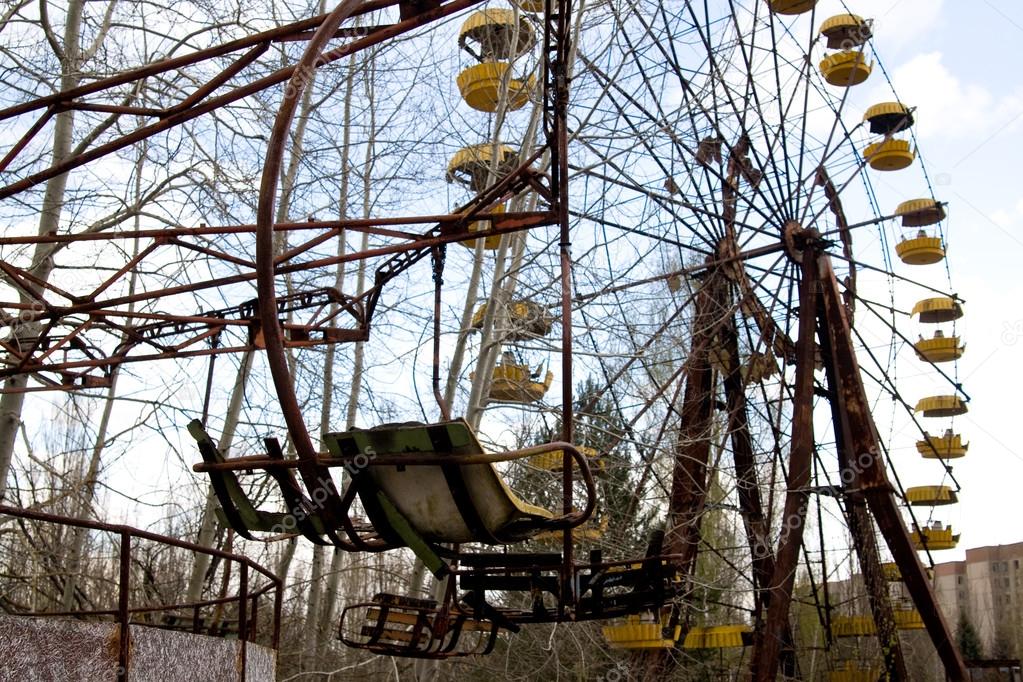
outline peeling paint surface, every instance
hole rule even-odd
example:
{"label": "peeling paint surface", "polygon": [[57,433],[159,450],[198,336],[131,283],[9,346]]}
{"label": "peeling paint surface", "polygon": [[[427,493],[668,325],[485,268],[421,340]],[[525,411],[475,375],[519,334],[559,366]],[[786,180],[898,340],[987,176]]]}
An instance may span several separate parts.
{"label": "peeling paint surface", "polygon": [[0,681],[59,682],[77,680],[115,680],[117,665],[117,652],[116,641],[118,626],[114,623],[93,623],[71,620],[0,616]]}
{"label": "peeling paint surface", "polygon": [[[117,672],[117,638],[119,627],[114,623],[85,622],[65,619],[24,618],[0,616],[0,682],[58,682],[114,680]],[[130,680],[169,682],[221,682],[240,679],[241,645],[239,641],[131,625],[131,652],[128,675]],[[246,649],[246,682],[273,682],[275,678],[276,655],[271,649],[248,643]]]}

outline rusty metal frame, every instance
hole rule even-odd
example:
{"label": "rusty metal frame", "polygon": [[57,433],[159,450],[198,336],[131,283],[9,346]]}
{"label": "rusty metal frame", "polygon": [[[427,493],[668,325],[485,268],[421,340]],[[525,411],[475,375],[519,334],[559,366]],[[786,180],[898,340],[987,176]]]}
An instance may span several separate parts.
{"label": "rusty metal frame", "polygon": [[814,444],[813,418],[814,378],[818,308],[818,266],[815,247],[808,244],[802,255],[802,274],[799,286],[799,331],[796,343],[796,354],[791,445],[782,525],[773,573],[766,587],[768,603],[763,627],[756,632],[751,664],[752,678],[755,682],[769,682],[776,678],[785,633],[788,628],[788,618],[808,504]]}
{"label": "rusty metal frame", "polygon": [[[0,308],[23,312],[44,328],[22,347],[15,346],[13,337],[0,343],[6,355],[0,362],[0,379],[29,373],[42,385],[2,390],[13,392],[93,388],[109,386],[109,370],[123,363],[243,352],[263,347],[256,334],[262,323],[253,299],[225,309],[185,314],[122,310],[117,307],[256,280],[252,262],[246,264],[247,270],[237,274],[137,293],[103,298],[102,293],[127,272],[127,266],[92,291],[77,295],[31,278],[27,271],[5,263],[1,266],[25,300],[0,301]],[[372,314],[386,283],[419,260],[429,248],[481,235],[511,233],[555,222],[550,210],[494,215],[491,229],[472,233],[467,226],[471,220],[488,219],[480,202],[474,202],[458,213],[448,215],[275,224],[274,232],[319,230],[317,237],[291,250],[277,265],[278,273],[292,273],[382,256],[394,256],[378,270],[374,285],[357,298],[331,289],[316,289],[290,295],[276,302],[278,317],[289,312],[313,310],[313,317],[304,323],[283,323],[288,348],[361,341],[368,337]],[[85,236],[85,241],[145,239],[153,240],[141,252],[147,256],[158,252],[158,246],[183,245],[185,236],[202,237],[256,232],[254,226],[228,226],[118,232]],[[307,262],[293,262],[295,258],[324,240],[334,238],[347,229],[403,238],[403,243]],[[73,244],[75,235],[49,235],[40,237],[0,237],[0,244]],[[86,332],[102,332],[114,345],[108,350],[83,343]],[[389,227],[422,223],[436,223],[425,235],[395,230]],[[0,329],[15,330],[21,322],[17,316],[0,320]],[[42,299],[41,288],[65,300],[65,305]],[[223,343],[231,330],[247,333],[248,340],[236,337],[234,343]],[[227,262],[238,259],[206,249],[208,255]],[[351,321],[349,328],[332,326],[342,315]],[[498,189],[504,191],[517,186],[510,177]],[[316,305],[317,296],[332,305]],[[137,265],[145,260],[141,257],[132,260]]]}
{"label": "rusty metal frame", "polygon": [[926,573],[897,506],[893,488],[888,479],[876,429],[871,413],[854,349],[849,318],[829,256],[823,254],[819,259],[819,285],[824,308],[823,316],[832,346],[831,350],[837,381],[834,390],[841,395],[845,404],[842,413],[848,421],[848,442],[844,443],[845,451],[856,456],[856,471],[859,490],[902,574],[903,580],[924,623],[929,636],[945,669],[946,677],[954,682],[968,680],[969,676],[947,620],[939,607]]}
{"label": "rusty metal frame", "polygon": [[958,682],[969,678],[947,622],[939,608],[922,565],[898,509],[892,487],[887,478],[878,439],[855,354],[848,310],[829,259],[813,230],[795,232],[800,249],[792,255],[802,261],[794,411],[792,445],[782,536],[777,552],[766,621],[756,634],[752,665],[753,679],[759,682],[773,680],[777,674],[778,656],[788,624],[788,613],[808,498],[812,444],[813,374],[815,363],[815,336],[820,336],[820,350],[828,376],[829,390],[840,467],[854,472],[851,489],[845,489],[845,513],[863,569],[871,607],[890,679],[908,679],[881,568],[871,517],[875,520],[904,577],[904,581],[943,664],[948,679]]}
{"label": "rusty metal frame", "polygon": [[[278,576],[247,557],[124,525],[77,519],[49,513],[0,505],[0,514],[27,520],[99,531],[118,535],[118,568],[117,605],[115,609],[66,612],[36,612],[15,614],[22,616],[73,616],[77,617],[100,616],[115,616],[118,625],[117,655],[118,659],[117,680],[125,682],[129,679],[130,665],[130,627],[132,614],[191,609],[193,613],[192,632],[199,632],[199,615],[201,607],[218,604],[237,603],[239,612],[238,637],[240,644],[240,672],[244,678],[247,643],[255,639],[258,633],[256,628],[257,600],[273,591],[273,605],[270,644],[273,649],[279,647],[283,601],[283,581]],[[130,565],[133,542],[136,538],[217,557],[240,567],[240,581],[237,595],[202,601],[132,608],[130,604]],[[248,584],[250,569],[266,579],[266,584],[252,590]]]}
{"label": "rusty metal frame", "polygon": [[[284,352],[291,347],[366,340],[385,285],[445,244],[550,225],[559,227],[563,378],[561,441],[573,442],[571,239],[569,223],[567,106],[571,1],[546,2],[543,30],[543,127],[546,141],[532,157],[452,214],[275,224],[273,220],[279,171],[295,108],[315,69],[478,4],[481,0],[415,3],[410,0],[344,0],[332,12],[186,55],[166,59],[70,90],[2,110],[0,120],[39,113],[37,117],[0,163],[0,171],[10,166],[58,112],[72,110],[139,116],[153,122],[0,188],[0,199],[16,195],[52,178],[268,88],[288,83],[266,155],[256,224],[0,238],[0,245],[62,245],[89,241],[146,239],[139,253],[111,277],[85,295],[65,291],[12,264],[0,264],[4,279],[20,294],[19,301],[0,302],[5,309],[25,312],[44,327],[26,349],[0,341],[6,356],[0,378],[32,375],[42,386],[6,386],[4,390],[73,390],[109,386],[110,370],[123,363],[264,349],[298,459],[237,458],[221,468],[296,468],[309,490],[323,489],[322,471],[330,463],[318,454],[304,422]],[[698,322],[684,370],[686,386],[670,503],[666,556],[689,581],[696,559],[710,445],[706,435],[713,409],[713,374],[706,354],[712,338],[721,332],[735,352],[724,381],[737,480],[751,487],[740,490],[740,504],[753,557],[755,589],[766,616],[757,634],[752,666],[756,681],[774,679],[788,630],[788,617],[811,476],[814,337],[820,333],[836,396],[836,432],[842,431],[841,453],[874,453],[873,465],[859,472],[858,489],[849,496],[861,560],[873,567],[877,551],[864,538],[872,514],[891,549],[951,679],[964,679],[965,670],[896,506],[885,472],[852,345],[850,322],[829,259],[807,233],[800,286],[800,333],[795,343],[779,331],[755,296],[749,301],[762,336],[796,366],[795,414],[784,519],[800,519],[783,533],[776,557],[757,554],[767,540],[745,414],[734,329],[713,319],[724,299],[708,291],[726,286],[718,267],[745,259],[725,249],[705,265],[708,279],[696,300]],[[276,277],[369,258],[382,258],[371,288],[356,298],[334,291],[335,311],[325,316],[321,305],[306,323],[282,324],[279,315],[288,302],[276,294]],[[116,281],[160,249],[170,245],[240,268],[237,274],[134,294],[103,297]],[[233,54],[233,62],[176,104],[162,108],[142,108],[94,100],[127,83]],[[119,306],[254,281],[258,304],[196,314],[125,312]],[[242,85],[227,86],[273,44],[286,41],[307,43],[299,62]],[[302,260],[313,249],[351,229],[402,242],[341,256]],[[578,571],[570,528],[563,535],[558,619],[574,617]],[[204,238],[247,233],[257,240],[254,262],[209,247]],[[548,206],[543,210],[516,214],[489,214],[499,202],[526,190],[535,191]],[[397,24],[356,29],[341,26],[349,18],[396,5],[402,10]],[[835,188],[825,174],[818,177],[839,223],[844,248],[851,254],[847,224]],[[734,246],[734,176],[723,188],[728,247]],[[310,238],[282,254],[273,251],[276,233],[314,231]],[[563,514],[572,513],[573,468],[566,448],[563,471]],[[110,354],[82,340],[99,330],[119,339]],[[130,537],[157,537],[130,528],[74,523],[120,533],[130,550]],[[549,152],[552,170],[548,178],[535,173],[531,164]],[[751,289],[740,265],[739,290],[745,300]],[[244,330],[246,342],[223,343],[223,338]],[[492,229],[472,232],[468,225],[488,219]],[[353,327],[336,329],[332,325],[344,313]],[[871,600],[877,618],[884,620],[882,599]],[[275,603],[275,645],[280,607],[279,586]],[[0,325],[13,330],[19,320],[9,316]],[[327,45],[338,37],[351,40],[331,50]],[[43,299],[44,292],[67,303],[59,306]],[[1,513],[35,514],[0,506]],[[384,457],[376,465],[404,460]],[[329,483],[334,501],[342,499]]]}
{"label": "rusty metal frame", "polygon": [[[567,211],[556,210],[554,198],[563,172],[548,180],[528,168],[545,150],[541,150],[523,166],[452,214],[273,224],[270,228],[263,217],[256,224],[11,237],[0,237],[0,245],[50,245],[54,248],[85,241],[144,240],[137,255],[92,291],[70,293],[22,268],[3,262],[3,278],[18,292],[18,300],[1,302],[3,309],[15,311],[41,326],[43,331],[22,344],[14,333],[20,322],[16,315],[0,321],[0,330],[10,329],[9,343],[0,342],[7,356],[0,377],[32,376],[39,385],[5,382],[4,393],[109,387],[111,370],[122,363],[240,352],[262,347],[263,343],[222,343],[221,333],[234,325],[257,326],[255,316],[231,323],[205,316],[201,312],[124,314],[117,306],[256,281],[258,263],[209,247],[206,238],[231,234],[261,235],[261,231],[317,231],[312,238],[276,257],[273,266],[277,274],[294,273],[362,259],[394,256],[378,270],[373,287],[357,298],[347,297],[340,311],[287,329],[289,347],[365,340],[382,288],[389,280],[417,262],[432,247],[476,237],[496,236],[543,225],[566,223]],[[103,111],[113,116],[135,115],[155,121],[0,188],[0,200],[226,105],[288,81],[297,87],[286,91],[283,106],[294,105],[294,96],[309,80],[315,69],[473,6],[482,0],[453,0],[446,3],[418,4],[401,0],[350,1],[342,13],[349,18],[396,5],[402,10],[399,23],[344,29],[336,11],[181,56],[169,58],[57,94],[41,97],[0,111],[0,121],[38,113],[38,117],[0,163],[0,171],[10,165],[58,112],[72,110]],[[127,295],[102,296],[114,283],[166,246],[192,251],[242,270],[237,274]],[[236,54],[233,63],[177,103],[164,108],[142,108],[99,102],[126,83]],[[232,87],[228,84],[274,42],[307,42],[306,59],[253,81]],[[301,262],[297,258],[349,229],[404,240],[394,244],[336,257]],[[553,207],[549,210],[490,216],[489,209],[504,198],[528,188],[534,190]],[[144,352],[127,353],[146,341],[137,339],[131,323],[140,320],[175,331],[190,331],[174,344],[153,344]],[[99,348],[82,339],[106,331],[117,348]],[[330,321],[343,312],[351,313],[353,328],[333,328]],[[472,233],[467,227],[473,220],[490,220],[491,229]],[[393,229],[425,224],[435,226],[424,232]],[[337,38],[350,38],[344,45],[327,50],[327,43]],[[268,309],[261,314],[264,333],[271,320]],[[44,300],[43,293],[52,294],[60,303]],[[276,165],[272,154],[268,154],[267,167]]]}
{"label": "rusty metal frame", "polygon": [[[155,118],[156,122],[62,161],[0,189],[0,199],[6,198],[147,138],[263,90],[284,83],[296,76],[306,79],[314,67],[309,64],[284,67],[268,75],[217,96],[212,95],[276,41],[311,41],[314,35],[321,35],[321,45],[334,38],[353,36],[353,31],[340,30],[337,24],[329,31],[322,30],[333,14],[324,14],[179,57],[166,59],[79,87],[0,110],[0,121],[41,110],[42,114],[0,163],[0,170],[5,169],[43,128],[51,117],[64,110],[89,110],[106,112],[115,116],[132,115]],[[239,51],[249,49],[237,61],[175,105],[160,109],[107,104],[90,104],[81,98],[111,91],[121,85]],[[352,42],[319,55],[315,68],[334,62],[346,56],[381,43],[476,4],[482,0],[452,0],[390,25],[371,27],[355,32]],[[368,0],[350,8],[345,16],[358,16],[396,5],[405,6],[404,0]]]}
{"label": "rusty metal frame", "polygon": [[[834,325],[829,325],[820,335],[821,354],[824,359],[827,379],[827,392],[831,408],[836,444],[836,451],[843,487],[842,510],[854,544],[864,581],[870,610],[875,623],[880,648],[888,676],[894,682],[909,679],[895,621],[886,577],[883,572],[873,524],[859,486],[858,454],[847,445],[852,441],[851,426],[848,416],[848,396],[840,384],[840,372],[834,351],[837,340]],[[825,301],[825,318],[829,310]]]}
{"label": "rusty metal frame", "polygon": [[[731,315],[718,333],[726,358],[722,380],[725,396],[725,406],[727,417],[727,430],[730,435],[738,501],[753,567],[754,623],[759,626],[770,603],[770,589],[775,570],[775,558],[770,542],[768,521],[764,513],[752,439],[749,428],[749,411],[739,359],[738,337],[734,319]],[[779,655],[782,672],[787,677],[796,677],[797,662],[793,634],[787,623],[782,635],[782,644]]]}
{"label": "rusty metal frame", "polygon": [[[21,296],[5,306],[14,311],[31,311],[44,328],[26,351],[16,347],[7,368],[0,367],[0,376],[32,375],[43,380],[41,390],[105,386],[109,370],[125,362],[264,349],[292,441],[296,444],[297,461],[245,461],[246,467],[295,467],[310,492],[327,487],[329,500],[342,501],[334,486],[320,475],[330,463],[318,457],[304,425],[283,352],[291,346],[365,340],[385,284],[442,246],[457,241],[507,234],[548,224],[560,229],[564,371],[562,417],[564,443],[543,445],[537,452],[560,448],[570,459],[572,430],[571,243],[568,207],[568,107],[571,1],[548,2],[543,21],[543,144],[530,158],[451,214],[401,218],[273,223],[276,186],[284,145],[297,102],[315,69],[476,4],[482,0],[454,0],[444,3],[344,0],[330,13],[185,56],[169,59],[62,93],[0,111],[0,121],[40,111],[39,117],[0,164],[0,169],[9,166],[57,112],[76,109],[155,118],[154,122],[0,188],[0,200],[271,86],[287,85],[268,145],[255,224],[69,235],[0,238],[0,245],[62,246],[83,241],[143,240],[139,253],[90,293],[66,292],[20,268],[7,266],[3,274]],[[372,287],[356,298],[333,292],[338,311],[300,325],[280,323],[281,300],[276,296],[275,277],[377,256],[386,258],[376,271]],[[240,273],[141,293],[102,297],[116,281],[165,246],[185,249],[240,269]],[[232,64],[172,107],[147,109],[93,101],[123,84],[238,52]],[[219,312],[194,314],[124,313],[118,306],[255,281],[257,292],[255,315],[245,302],[233,316]],[[571,527],[586,520],[595,502],[591,493],[583,511],[572,509],[573,467],[563,466],[563,521],[552,526],[564,530],[559,618],[571,617],[577,599]],[[227,89],[227,84],[276,41],[304,41],[307,46],[299,62],[257,80]],[[314,247],[341,236],[346,229],[402,240],[398,243],[341,256],[302,260]],[[57,351],[72,349],[75,339],[101,328],[121,336],[115,353],[89,349],[88,357],[57,357]],[[394,25],[355,30],[341,26],[347,18],[399,4],[402,19]],[[207,238],[232,234],[252,235],[257,245],[254,262],[208,246]],[[514,214],[490,214],[492,207],[524,191],[535,191],[542,201],[541,210]],[[284,231],[299,233],[313,231],[310,238],[280,254],[274,252],[274,235]],[[328,325],[341,313],[348,313],[355,326],[328,331]],[[549,153],[552,171],[545,177],[531,166]],[[248,333],[248,342],[221,343],[231,331]],[[347,44],[328,50],[328,42],[342,36],[353,37]],[[490,221],[490,230],[469,231],[470,222]],[[593,494],[593,482],[583,462],[582,476],[585,487]],[[63,302],[57,306],[44,300],[44,293]],[[406,231],[414,225],[429,225],[425,231]]]}

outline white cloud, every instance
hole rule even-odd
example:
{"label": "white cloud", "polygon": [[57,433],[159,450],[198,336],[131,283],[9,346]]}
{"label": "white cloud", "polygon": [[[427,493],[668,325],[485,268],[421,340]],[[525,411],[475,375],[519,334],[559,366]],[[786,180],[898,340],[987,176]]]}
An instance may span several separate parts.
{"label": "white cloud", "polygon": [[[971,138],[979,141],[1003,127],[1020,113],[1023,99],[1018,92],[997,97],[981,85],[963,81],[945,66],[942,53],[936,51],[917,55],[892,71],[893,86],[901,101],[917,108],[917,136],[924,138]],[[878,93],[878,101],[885,99],[887,88]]]}
{"label": "white cloud", "polygon": [[853,4],[837,0],[820,3],[816,15],[822,17],[852,11],[861,16],[874,19],[875,40],[882,54],[890,54],[892,50],[900,49],[908,45],[919,44],[921,38],[931,34],[937,25],[942,14],[942,0],[858,0]]}

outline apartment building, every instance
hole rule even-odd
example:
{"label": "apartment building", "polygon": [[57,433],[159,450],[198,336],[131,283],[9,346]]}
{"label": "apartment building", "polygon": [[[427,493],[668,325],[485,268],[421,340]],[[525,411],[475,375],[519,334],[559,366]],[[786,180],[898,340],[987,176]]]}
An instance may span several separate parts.
{"label": "apartment building", "polygon": [[[979,636],[985,657],[999,659],[1017,659],[1023,656],[1023,542],[1013,544],[982,547],[967,550],[965,560],[935,564],[932,577],[932,583],[938,603],[951,626],[956,629],[961,614],[965,614]],[[870,614],[862,577],[857,574],[848,579],[829,582],[829,600],[834,605],[836,614]],[[908,592],[902,582],[890,582],[889,594],[896,609],[913,607]]]}
{"label": "apartment building", "polygon": [[982,547],[967,550],[965,561],[941,563],[935,566],[934,589],[941,608],[951,622],[956,623],[961,612],[965,613],[979,634],[986,656],[1019,658],[1023,653],[1023,571],[1023,542],[1013,544]]}

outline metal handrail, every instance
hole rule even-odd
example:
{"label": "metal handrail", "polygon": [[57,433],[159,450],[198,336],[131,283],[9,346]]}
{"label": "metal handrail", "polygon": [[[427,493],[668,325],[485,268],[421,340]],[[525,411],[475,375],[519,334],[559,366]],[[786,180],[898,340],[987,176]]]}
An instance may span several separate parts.
{"label": "metal handrail", "polygon": [[[277,575],[249,558],[219,549],[204,547],[188,541],[170,537],[124,525],[79,519],[0,504],[0,514],[20,518],[117,534],[120,538],[118,594],[117,609],[62,612],[38,612],[18,614],[25,616],[115,615],[120,626],[117,678],[120,682],[128,680],[128,663],[131,614],[193,608],[193,631],[197,632],[199,609],[205,605],[238,602],[238,638],[241,643],[240,659],[241,673],[245,674],[247,642],[251,639],[248,622],[251,618],[254,632],[257,599],[273,590],[274,598],[271,645],[275,650],[279,645],[283,590],[283,581]],[[239,565],[239,588],[236,596],[160,606],[130,608],[130,562],[133,539],[146,540],[220,558]],[[264,576],[270,582],[254,591],[249,590],[249,570]],[[252,602],[250,617],[248,601]]]}

